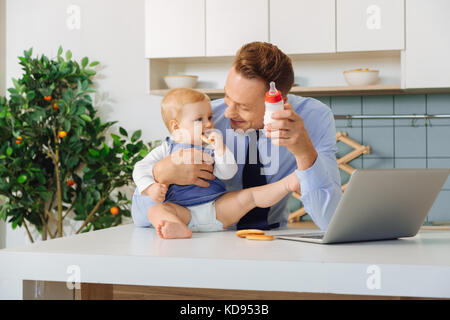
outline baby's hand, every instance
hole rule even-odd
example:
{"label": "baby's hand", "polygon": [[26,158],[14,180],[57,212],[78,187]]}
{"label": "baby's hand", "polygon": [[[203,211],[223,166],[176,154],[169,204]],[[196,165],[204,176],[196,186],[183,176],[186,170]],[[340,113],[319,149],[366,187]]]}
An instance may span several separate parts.
{"label": "baby's hand", "polygon": [[153,183],[148,189],[148,190],[147,194],[151,197],[151,199],[156,202],[161,202],[165,200],[165,196],[168,190],[168,186],[164,184],[157,183]]}
{"label": "baby's hand", "polygon": [[218,131],[213,131],[208,135],[208,139],[212,141],[212,145],[216,154],[219,156],[223,156],[223,155],[225,152],[225,147],[221,133],[217,132]]}

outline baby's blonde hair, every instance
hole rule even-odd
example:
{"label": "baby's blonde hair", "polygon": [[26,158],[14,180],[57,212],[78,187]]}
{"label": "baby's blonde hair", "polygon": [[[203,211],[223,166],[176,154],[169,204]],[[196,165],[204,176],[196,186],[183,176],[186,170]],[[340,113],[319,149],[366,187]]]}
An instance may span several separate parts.
{"label": "baby's blonde hair", "polygon": [[170,125],[170,121],[179,118],[181,114],[182,108],[184,105],[192,103],[200,102],[205,100],[210,101],[210,98],[205,94],[199,91],[193,89],[187,88],[175,88],[177,89],[172,89],[166,94],[161,103],[161,114],[164,122],[169,132],[171,132]]}

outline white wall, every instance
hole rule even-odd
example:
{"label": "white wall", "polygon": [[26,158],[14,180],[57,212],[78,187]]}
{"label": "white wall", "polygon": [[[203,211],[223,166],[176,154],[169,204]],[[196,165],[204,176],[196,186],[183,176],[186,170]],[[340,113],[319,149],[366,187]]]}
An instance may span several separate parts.
{"label": "white wall", "polygon": [[[50,57],[55,57],[59,46],[71,50],[76,60],[88,55],[90,61],[97,60],[101,62],[101,67],[97,78],[98,86],[96,97],[99,114],[104,121],[117,120],[119,125],[130,131],[141,129],[143,133],[142,137],[146,142],[167,136],[167,132],[161,120],[159,106],[162,97],[148,95],[148,62],[144,57],[145,40],[144,35],[144,0],[113,1],[109,0],[97,0],[93,1],[83,0],[6,0],[6,69],[7,87],[12,86],[11,77],[20,77],[21,71],[17,57],[23,55],[24,50],[33,47],[33,54],[45,54]],[[27,241],[22,230],[12,232],[8,226],[6,232],[6,247],[16,246]],[[67,10],[71,4],[80,7],[80,29],[69,30],[67,22],[72,16]],[[2,231],[0,226],[0,236]]]}
{"label": "white wall", "polygon": [[5,93],[5,66],[6,60],[5,62],[5,57],[6,47],[5,49],[6,41],[6,33],[5,26],[6,28],[5,17],[5,8],[6,1],[4,0],[0,0],[0,96],[3,96]]}
{"label": "white wall", "polygon": [[[5,46],[5,41],[6,41],[5,37],[6,33],[5,26],[5,0],[0,0],[0,96],[5,96],[5,81],[6,77],[5,72],[5,51],[6,53]],[[6,230],[5,227],[5,223],[0,219],[0,249],[5,247],[5,234]]]}

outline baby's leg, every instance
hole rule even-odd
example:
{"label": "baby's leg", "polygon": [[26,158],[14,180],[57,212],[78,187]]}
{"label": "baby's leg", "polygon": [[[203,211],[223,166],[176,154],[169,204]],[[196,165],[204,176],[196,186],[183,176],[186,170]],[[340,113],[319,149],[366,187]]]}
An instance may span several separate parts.
{"label": "baby's leg", "polygon": [[165,203],[155,205],[148,210],[148,217],[153,226],[156,228],[158,235],[162,238],[170,239],[171,238],[190,238],[192,235],[192,231],[187,226],[190,220],[190,215],[189,210],[176,204],[167,202]]}
{"label": "baby's leg", "polygon": [[224,229],[237,222],[248,212],[254,208],[257,207],[265,208],[274,205],[290,192],[299,190],[299,182],[295,172],[280,180],[273,183],[257,187],[249,188],[227,193],[218,198],[215,203],[217,221],[218,220],[223,223]]}

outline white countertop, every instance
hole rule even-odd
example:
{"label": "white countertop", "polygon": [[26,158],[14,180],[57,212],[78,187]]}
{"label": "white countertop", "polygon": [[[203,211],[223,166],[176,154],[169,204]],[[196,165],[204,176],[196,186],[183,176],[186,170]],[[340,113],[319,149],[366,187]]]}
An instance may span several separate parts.
{"label": "white countertop", "polygon": [[[283,240],[263,241],[252,241],[237,237],[233,231],[209,233],[194,233],[192,239],[177,239],[169,240],[159,239],[154,228],[138,228],[131,224],[38,243],[18,248],[0,250],[0,277],[31,280],[67,281],[70,275],[69,266],[75,265],[80,267],[82,282],[159,286],[304,292],[427,297],[450,297],[450,232],[422,230],[416,237],[387,241],[324,245]],[[368,266],[375,265],[379,268],[380,288],[370,289],[367,285],[368,279],[374,276]],[[287,233],[286,229],[266,233]],[[291,229],[294,234],[300,229]]]}

